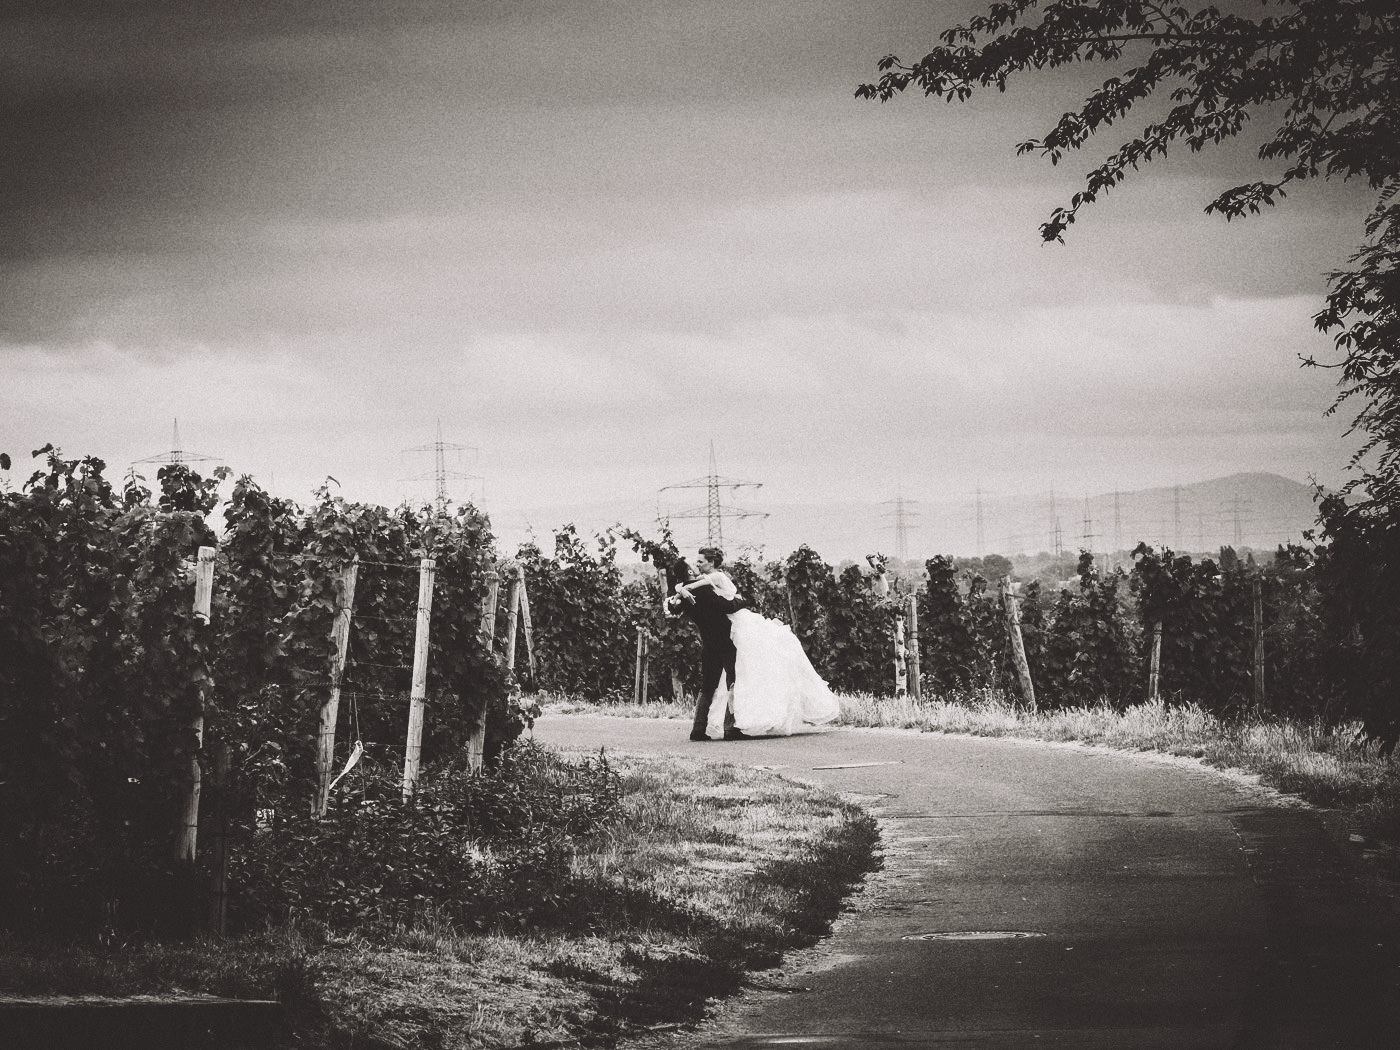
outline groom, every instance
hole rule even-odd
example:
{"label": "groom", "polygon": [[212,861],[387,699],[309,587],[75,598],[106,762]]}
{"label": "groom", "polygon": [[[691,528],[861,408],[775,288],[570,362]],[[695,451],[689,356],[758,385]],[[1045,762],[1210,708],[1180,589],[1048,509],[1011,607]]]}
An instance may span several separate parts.
{"label": "groom", "polygon": [[[690,739],[697,742],[710,740],[707,729],[711,707],[723,679],[732,687],[735,675],[735,648],[730,637],[729,613],[745,607],[741,599],[724,599],[711,586],[698,588],[694,594],[683,591],[669,599],[670,607],[678,610],[694,622],[700,633],[702,642],[701,683]],[[703,573],[719,567],[724,559],[722,553],[713,548],[702,548],[697,563]],[[724,719],[724,739],[743,739],[742,735],[735,725],[732,709],[726,708]],[[683,576],[689,577],[688,566],[682,561],[676,566]]]}

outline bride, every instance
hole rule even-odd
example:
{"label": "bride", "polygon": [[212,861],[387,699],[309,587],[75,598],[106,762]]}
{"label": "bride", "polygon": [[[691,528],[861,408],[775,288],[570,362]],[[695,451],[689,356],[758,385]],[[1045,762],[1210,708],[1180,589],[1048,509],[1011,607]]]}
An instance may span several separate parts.
{"label": "bride", "polygon": [[[802,729],[804,725],[820,725],[834,720],[840,712],[837,699],[811,663],[791,629],[781,621],[765,617],[747,608],[729,614],[731,639],[736,650],[732,706],[735,728],[748,736],[789,735]],[[697,559],[698,575],[676,586],[677,594],[711,587],[721,598],[737,598],[737,587],[722,568],[723,554],[715,548],[704,548]],[[711,723],[723,716],[723,704],[711,709]]]}

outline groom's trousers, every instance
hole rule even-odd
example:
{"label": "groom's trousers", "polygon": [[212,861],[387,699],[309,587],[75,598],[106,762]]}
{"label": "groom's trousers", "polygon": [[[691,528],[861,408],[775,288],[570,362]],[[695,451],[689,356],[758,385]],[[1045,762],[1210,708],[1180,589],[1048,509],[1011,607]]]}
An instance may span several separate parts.
{"label": "groom's trousers", "polygon": [[[735,667],[736,651],[732,642],[726,636],[721,644],[705,645],[702,649],[701,674],[701,685],[692,729],[693,733],[704,733],[707,729],[711,707],[723,679],[728,687],[732,687],[735,680]],[[734,717],[732,709],[726,704],[723,728],[727,731],[734,727]]]}

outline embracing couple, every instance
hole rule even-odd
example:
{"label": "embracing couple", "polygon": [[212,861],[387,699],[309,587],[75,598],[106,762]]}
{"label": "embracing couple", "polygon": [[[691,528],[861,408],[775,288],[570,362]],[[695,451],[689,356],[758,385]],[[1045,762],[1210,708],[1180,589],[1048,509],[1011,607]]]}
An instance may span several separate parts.
{"label": "embracing couple", "polygon": [[[746,607],[730,577],[723,571],[724,555],[719,549],[709,547],[700,549],[694,568],[678,558],[667,575],[672,592],[667,608],[684,614],[698,627],[702,642],[702,679],[690,739],[696,741],[712,740],[711,731],[729,740],[760,736],[789,735],[806,725],[817,725],[832,721],[839,712],[837,699],[815,670],[789,626],[763,616]],[[722,705],[722,714],[712,711],[722,680],[733,690],[730,701]],[[720,725],[710,726],[718,714]]]}

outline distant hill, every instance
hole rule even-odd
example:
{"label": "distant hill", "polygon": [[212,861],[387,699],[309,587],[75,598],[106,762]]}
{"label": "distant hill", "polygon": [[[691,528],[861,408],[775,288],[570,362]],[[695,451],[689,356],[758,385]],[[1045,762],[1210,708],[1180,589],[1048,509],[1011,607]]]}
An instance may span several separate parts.
{"label": "distant hill", "polygon": [[[1057,521],[1061,548],[1072,551],[1088,545],[1096,551],[1129,550],[1140,541],[1193,553],[1214,552],[1222,545],[1271,550],[1283,542],[1301,542],[1303,532],[1315,526],[1316,512],[1312,486],[1270,473],[1256,471],[1184,485],[1080,496],[1040,494],[1028,496],[983,496],[979,545],[977,501],[904,497],[907,557],[922,559],[936,553],[955,555],[1035,553],[1054,549]],[[764,504],[760,491],[746,497],[746,506],[768,517],[724,520],[725,546],[734,552],[746,549],[761,551],[765,557],[782,557],[805,542],[833,564],[877,551],[897,555],[894,502],[843,502]],[[507,549],[526,538],[526,522],[543,546],[557,527],[571,522],[586,536],[619,522],[645,532],[654,531],[655,509],[633,500],[570,506],[537,507],[524,512],[492,514],[493,526]],[[702,544],[706,530],[703,517],[672,521],[674,534],[684,548]]]}

